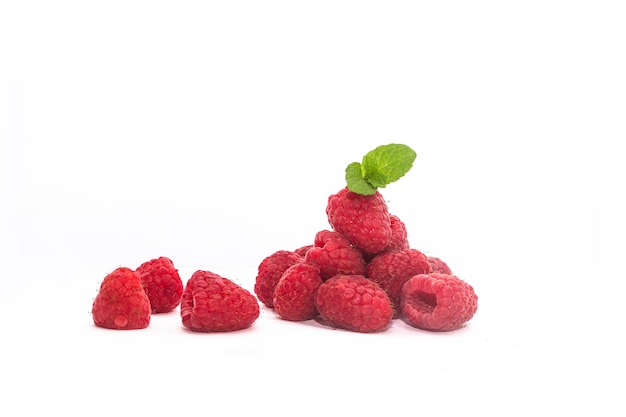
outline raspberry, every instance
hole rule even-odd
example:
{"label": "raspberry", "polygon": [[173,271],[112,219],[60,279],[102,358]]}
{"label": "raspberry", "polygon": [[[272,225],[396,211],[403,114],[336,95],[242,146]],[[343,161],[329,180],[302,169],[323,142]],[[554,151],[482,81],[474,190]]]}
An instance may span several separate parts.
{"label": "raspberry", "polygon": [[92,314],[95,325],[99,327],[114,329],[140,329],[148,327],[150,320],[150,302],[142,286],[140,276],[130,268],[120,267],[113,271],[104,278],[99,291],[93,303]]}
{"label": "raspberry", "polygon": [[353,246],[344,236],[336,232],[324,230],[317,233],[314,242],[314,247],[308,250],[305,259],[310,262],[315,262],[320,266],[321,276],[323,280],[325,280],[339,274],[346,275],[363,275],[365,272],[366,264],[360,251]]}
{"label": "raspberry", "polygon": [[449,267],[445,262],[440,259],[436,257],[430,256],[428,256],[428,261],[431,266],[432,270],[432,272],[445,274],[452,275],[451,269]]}
{"label": "raspberry", "polygon": [[150,301],[151,309],[152,313],[166,313],[175,309],[180,303],[183,291],[183,284],[178,272],[169,258],[165,257],[160,257],[143,263],[136,270],[141,279],[142,285]]}
{"label": "raspberry", "polygon": [[395,215],[390,215],[391,234],[391,238],[389,243],[385,250],[387,252],[401,250],[405,249],[409,249],[409,246],[406,225]]}
{"label": "raspberry", "polygon": [[292,251],[280,250],[265,258],[259,265],[254,288],[254,291],[259,300],[265,304],[268,308],[273,308],[273,298],[274,290],[283,273],[291,266],[302,261],[304,258],[300,255]]}
{"label": "raspberry", "polygon": [[388,294],[396,311],[399,311],[399,300],[402,287],[407,280],[416,275],[430,272],[430,265],[427,260],[427,256],[421,252],[415,249],[405,249],[394,252],[385,252],[375,257],[368,265],[366,271],[366,276],[370,279],[379,284]]}
{"label": "raspberry", "polygon": [[359,332],[376,332],[385,330],[390,323],[394,314],[389,298],[383,289],[374,282],[361,275],[337,275],[322,283],[318,289],[316,297],[316,306],[322,318],[327,321],[329,325],[336,327]]}
{"label": "raspberry", "polygon": [[413,277],[404,284],[401,294],[401,309],[409,324],[420,329],[436,331],[448,331],[457,329],[472,318],[477,309],[477,297],[472,286],[453,275],[433,273],[429,274],[420,274]]}
{"label": "raspberry", "polygon": [[285,271],[275,289],[273,302],[275,310],[279,317],[286,320],[297,321],[303,321],[315,318],[318,314],[315,302],[315,295],[318,288],[323,283],[320,273],[320,267],[316,264],[303,261],[302,262],[292,266]]}
{"label": "raspberry", "polygon": [[386,203],[378,191],[370,195],[357,194],[345,188],[329,197],[326,210],[328,220],[333,230],[342,234],[356,247],[367,255],[374,255],[383,251],[389,243],[391,238],[391,222]]}
{"label": "raspberry", "polygon": [[199,270],[193,273],[184,290],[181,305],[181,315],[183,326],[190,330],[200,332],[223,332],[239,330],[247,328],[259,317],[260,311],[257,299],[249,291],[230,280],[208,271]]}
{"label": "raspberry", "polygon": [[311,244],[297,248],[295,251],[295,253],[299,254],[299,255],[304,257],[308,251],[310,249],[315,246]]}

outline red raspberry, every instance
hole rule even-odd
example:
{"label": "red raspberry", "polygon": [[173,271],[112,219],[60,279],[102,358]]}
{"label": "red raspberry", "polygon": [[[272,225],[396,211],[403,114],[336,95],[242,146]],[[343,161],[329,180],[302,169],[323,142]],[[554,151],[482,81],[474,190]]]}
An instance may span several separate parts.
{"label": "red raspberry", "polygon": [[399,311],[399,305],[401,289],[405,282],[417,274],[429,273],[431,268],[426,255],[415,249],[406,249],[393,252],[385,252],[373,258],[366,268],[366,276],[370,279],[379,284],[388,294],[396,311]]}
{"label": "red raspberry", "polygon": [[409,249],[408,236],[406,226],[396,215],[390,215],[391,233],[391,238],[389,243],[385,250],[387,252],[401,250],[405,249]]}
{"label": "red raspberry", "polygon": [[307,261],[317,263],[320,267],[322,279],[325,280],[339,274],[348,275],[364,275],[366,264],[360,251],[353,246],[341,233],[324,230],[317,233],[315,239],[313,248],[309,249],[305,257]]}
{"label": "red raspberry", "polygon": [[333,230],[342,234],[357,248],[368,255],[374,255],[383,251],[389,243],[391,238],[391,222],[386,203],[378,191],[371,195],[363,195],[352,192],[347,187],[329,197],[326,211],[329,222]]}
{"label": "red raspberry", "polygon": [[409,324],[420,329],[436,331],[448,331],[457,329],[472,318],[477,309],[477,297],[472,286],[453,275],[433,273],[416,275],[404,284],[401,294],[401,309]]}
{"label": "red raspberry", "polygon": [[170,259],[166,257],[161,257],[142,263],[136,270],[141,279],[142,285],[150,301],[152,313],[166,313],[175,309],[180,303],[183,291],[183,283],[177,270]]}
{"label": "red raspberry", "polygon": [[428,256],[428,262],[430,263],[432,270],[432,272],[445,274],[452,275],[451,269],[449,267],[444,261],[436,257]]}
{"label": "red raspberry", "polygon": [[308,251],[310,249],[315,246],[311,244],[310,245],[306,245],[298,248],[295,250],[295,253],[299,254],[299,255],[304,257]]}
{"label": "red raspberry", "polygon": [[208,271],[199,270],[193,273],[184,290],[181,305],[181,315],[183,326],[193,331],[204,332],[223,332],[239,330],[247,328],[259,317],[260,311],[257,299],[249,291],[230,280]]}
{"label": "red raspberry", "polygon": [[93,303],[92,314],[95,325],[100,327],[114,329],[140,329],[148,327],[150,320],[150,302],[142,286],[140,276],[130,268],[120,267],[113,271],[104,278],[99,291]]}
{"label": "red raspberry", "polygon": [[374,282],[361,275],[336,275],[323,283],[318,289],[316,297],[316,306],[322,318],[332,326],[359,332],[376,332],[385,330],[392,320],[394,313],[389,299],[385,291]]}
{"label": "red raspberry", "polygon": [[254,287],[254,291],[259,300],[265,304],[268,308],[273,308],[273,297],[275,288],[283,273],[291,266],[302,261],[304,258],[300,255],[292,251],[280,250],[268,256],[260,263]]}
{"label": "red raspberry", "polygon": [[316,264],[304,261],[292,266],[285,271],[275,289],[273,302],[275,311],[282,319],[294,321],[303,321],[315,318],[318,314],[315,302],[316,291],[323,281],[320,275],[320,267]]}

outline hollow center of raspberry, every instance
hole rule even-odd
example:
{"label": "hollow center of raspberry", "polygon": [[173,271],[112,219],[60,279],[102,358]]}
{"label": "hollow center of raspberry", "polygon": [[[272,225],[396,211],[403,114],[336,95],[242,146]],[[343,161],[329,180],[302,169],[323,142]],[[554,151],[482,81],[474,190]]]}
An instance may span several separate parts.
{"label": "hollow center of raspberry", "polygon": [[423,292],[417,292],[414,298],[413,303],[417,309],[429,313],[433,311],[437,305],[437,300],[434,294],[427,293]]}

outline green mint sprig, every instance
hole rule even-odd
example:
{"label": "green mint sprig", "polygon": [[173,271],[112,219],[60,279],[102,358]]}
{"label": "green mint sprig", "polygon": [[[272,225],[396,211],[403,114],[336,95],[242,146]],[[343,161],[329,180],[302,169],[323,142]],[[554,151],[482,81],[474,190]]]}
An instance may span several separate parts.
{"label": "green mint sprig", "polygon": [[370,195],[375,193],[378,188],[384,188],[389,184],[398,180],[410,170],[417,155],[409,146],[401,144],[390,144],[386,145],[382,145],[367,153],[363,158],[362,162],[354,162],[348,165],[345,171],[345,177],[348,189],[353,192],[364,195]]}

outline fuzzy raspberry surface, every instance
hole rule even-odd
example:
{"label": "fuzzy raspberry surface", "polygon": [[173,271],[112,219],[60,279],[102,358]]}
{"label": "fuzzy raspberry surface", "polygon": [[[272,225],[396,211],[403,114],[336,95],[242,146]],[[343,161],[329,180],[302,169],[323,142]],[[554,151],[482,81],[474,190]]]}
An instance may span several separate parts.
{"label": "fuzzy raspberry surface", "polygon": [[258,301],[252,293],[230,280],[212,272],[199,270],[193,273],[185,287],[181,303],[181,315],[183,326],[190,330],[200,332],[225,332],[239,330],[250,327],[259,316],[260,312]]}
{"label": "fuzzy raspberry surface", "polygon": [[183,283],[177,270],[170,259],[166,257],[160,257],[143,263],[135,270],[139,275],[141,279],[142,285],[150,301],[151,309],[152,313],[166,313],[175,309],[180,303],[183,291]]}
{"label": "fuzzy raspberry surface", "polygon": [[151,313],[150,302],[142,286],[140,276],[134,271],[125,267],[121,267],[114,270],[104,278],[92,306],[92,314],[95,325],[99,327],[122,330],[141,329],[149,326]]}
{"label": "fuzzy raspberry surface", "polygon": [[273,302],[275,310],[279,317],[285,320],[296,321],[304,321],[314,318],[319,315],[315,303],[315,297],[317,290],[323,281],[320,274],[320,267],[316,264],[304,261],[292,266],[285,271],[278,283],[275,289]]}
{"label": "fuzzy raspberry surface", "polygon": [[293,251],[283,250],[279,250],[264,258],[259,265],[254,287],[254,291],[259,300],[269,308],[273,308],[273,298],[275,288],[284,272],[291,266],[304,260],[304,257]]}
{"label": "fuzzy raspberry surface", "polygon": [[337,275],[363,275],[365,272],[366,264],[361,252],[351,244],[349,240],[339,233],[326,230],[322,230],[317,233],[314,240],[314,246],[308,250],[305,256],[305,260],[319,264],[322,279],[325,280]]}
{"label": "fuzzy raspberry surface", "polygon": [[393,252],[385,252],[373,258],[367,266],[365,275],[370,279],[378,284],[386,291],[390,298],[395,309],[399,310],[399,300],[402,287],[406,281],[418,274],[422,274],[431,272],[431,268],[426,255],[416,249],[406,249]]}
{"label": "fuzzy raspberry surface", "polygon": [[434,273],[417,275],[408,280],[403,286],[401,294],[401,308],[406,320],[410,325],[422,329],[434,331],[451,331],[459,328],[472,318],[477,310],[477,297],[472,286],[453,275]]}
{"label": "fuzzy raspberry surface", "polygon": [[328,220],[333,230],[342,234],[357,248],[368,255],[374,255],[384,251],[391,239],[391,221],[386,202],[378,191],[371,195],[361,195],[344,188],[337,193],[329,196],[326,211]]}
{"label": "fuzzy raspberry surface", "polygon": [[432,270],[432,272],[445,274],[452,275],[452,272],[450,268],[444,261],[439,258],[431,256],[428,256],[428,262],[430,263]]}
{"label": "fuzzy raspberry surface", "polygon": [[316,306],[321,316],[331,326],[364,333],[377,332],[385,330],[392,320],[394,313],[389,299],[386,293],[379,285],[362,275],[337,275],[324,282],[318,289],[316,297]]}

